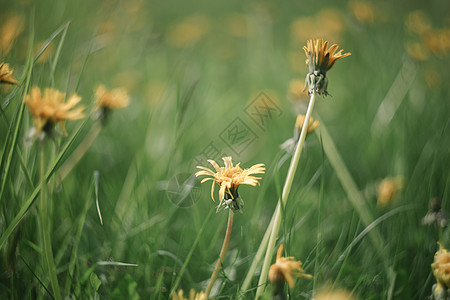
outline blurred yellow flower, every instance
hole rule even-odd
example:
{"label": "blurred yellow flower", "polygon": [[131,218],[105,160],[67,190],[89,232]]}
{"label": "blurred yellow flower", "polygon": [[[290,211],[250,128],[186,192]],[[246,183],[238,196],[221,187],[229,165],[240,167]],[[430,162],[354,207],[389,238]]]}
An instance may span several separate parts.
{"label": "blurred yellow flower", "polygon": [[249,23],[249,19],[250,17],[244,14],[241,14],[236,13],[229,15],[226,19],[225,23],[227,32],[232,36],[237,37],[244,38],[249,36],[254,33],[253,32],[252,28]]}
{"label": "blurred yellow flower", "polygon": [[19,80],[18,82],[12,75],[14,70],[9,68],[9,65],[6,63],[0,63],[0,83],[11,84],[15,84],[15,85],[19,84]]}
{"label": "blurred yellow flower", "polygon": [[309,69],[309,72],[306,77],[306,83],[309,88],[309,93],[316,92],[320,95],[321,94],[328,95],[327,89],[328,83],[326,76],[327,71],[333,66],[336,61],[351,55],[351,53],[347,53],[343,54],[342,48],[339,52],[335,53],[339,46],[334,44],[328,48],[328,41],[323,42],[322,38],[314,40],[312,39],[307,41],[307,46],[302,47],[307,57],[305,62]]}
{"label": "blurred yellow flower", "polygon": [[285,245],[281,244],[278,249],[275,264],[271,265],[269,272],[268,278],[271,283],[287,282],[290,288],[292,288],[295,286],[295,282],[293,276],[300,277],[308,278],[309,279],[313,277],[312,275],[306,274],[302,267],[302,261],[296,261],[294,257],[282,257],[284,246]]}
{"label": "blurred yellow flower", "polygon": [[242,169],[239,162],[235,167],[233,164],[231,157],[223,157],[224,167],[220,167],[214,160],[207,160],[214,168],[216,172],[202,166],[197,166],[197,168],[202,170],[195,173],[195,177],[202,176],[210,176],[201,180],[201,184],[209,180],[213,181],[211,191],[211,197],[214,202],[214,192],[215,182],[220,186],[219,192],[220,204],[219,202],[218,210],[222,208],[231,208],[234,212],[242,210],[243,202],[238,193],[238,187],[242,184],[256,186],[261,177],[255,177],[250,175],[259,174],[265,174],[265,168],[264,164],[257,164],[247,169]]}
{"label": "blurred yellow flower", "polygon": [[96,89],[95,93],[96,103],[96,109],[102,108],[109,109],[114,109],[123,108],[129,105],[130,98],[127,92],[124,88],[117,88],[110,90],[106,89],[105,85],[99,85]]}
{"label": "blurred yellow flower", "polygon": [[[297,117],[295,125],[296,131],[297,129],[300,133],[302,130],[306,115],[299,114]],[[320,124],[317,120],[313,120],[313,118],[310,118],[308,127],[307,134],[309,134],[317,128]]]}
{"label": "blurred yellow flower", "polygon": [[374,7],[372,3],[366,1],[362,1],[356,0],[358,1],[352,1],[348,4],[350,9],[357,20],[363,23],[373,23],[375,19],[375,16]]}
{"label": "blurred yellow flower", "polygon": [[81,97],[75,94],[70,97],[67,102],[64,102],[66,94],[54,89],[48,88],[44,90],[43,96],[39,87],[33,87],[30,94],[26,96],[25,101],[26,105],[28,106],[32,115],[36,131],[34,132],[37,137],[43,130],[47,132],[51,131],[56,123],[59,122],[64,133],[67,134],[64,122],[66,120],[77,120],[84,117],[83,111],[85,106],[74,107],[81,101]]}
{"label": "blurred yellow flower", "polygon": [[432,89],[437,89],[441,86],[442,82],[442,80],[441,76],[437,70],[436,69],[436,68],[429,66],[431,67],[427,67],[425,71],[425,80],[428,87]]}
{"label": "blurred yellow flower", "polygon": [[426,61],[428,58],[428,53],[423,44],[421,43],[416,42],[414,43],[409,43],[406,45],[406,49],[409,55],[413,58],[418,61]]}
{"label": "blurred yellow flower", "polygon": [[2,15],[2,22],[0,30],[0,50],[4,56],[6,54],[10,51],[15,39],[23,32],[25,24],[25,20],[23,16],[19,15],[8,15],[4,17]]}
{"label": "blurred yellow flower", "polygon": [[434,261],[431,265],[434,277],[436,278],[437,284],[436,288],[434,290],[434,294],[437,295],[441,292],[442,289],[446,289],[450,288],[450,254],[445,248],[444,249],[440,243],[440,249],[435,253],[434,257]]}
{"label": "blurred yellow flower", "polygon": [[386,178],[381,181],[377,188],[377,206],[382,208],[389,204],[393,199],[399,190],[401,190],[403,186],[403,181],[404,181],[402,176],[399,176],[394,178],[388,177]]}
{"label": "blurred yellow flower", "polygon": [[339,39],[340,35],[346,28],[344,17],[341,11],[334,9],[327,8],[320,11],[316,16],[310,17],[306,17],[300,18],[294,21],[291,25],[291,38],[295,45],[299,41],[305,40],[313,36],[320,36],[326,39]]}
{"label": "blurred yellow flower", "polygon": [[292,102],[293,101],[304,99],[307,99],[308,97],[307,93],[305,92],[304,85],[304,80],[300,79],[294,79],[290,81],[289,86],[289,98]]}
{"label": "blurred yellow flower", "polygon": [[338,290],[334,291],[325,291],[321,292],[313,298],[315,299],[313,300],[356,300],[356,298],[350,293],[344,290]]}
{"label": "blurred yellow flower", "polygon": [[185,299],[183,290],[179,289],[178,293],[173,293],[172,296],[172,300],[207,300],[206,295],[203,291],[196,293],[194,289],[191,289],[189,294],[189,298],[186,298]]}
{"label": "blurred yellow flower", "polygon": [[405,25],[408,31],[409,31],[416,34],[421,35],[425,32],[431,29],[431,25],[428,17],[424,12],[420,10],[416,10],[416,11],[409,13],[405,21]]}
{"label": "blurred yellow flower", "polygon": [[166,40],[169,45],[176,47],[185,47],[198,41],[209,31],[210,27],[210,20],[205,16],[196,14],[186,18],[170,27],[169,28],[166,34]]}

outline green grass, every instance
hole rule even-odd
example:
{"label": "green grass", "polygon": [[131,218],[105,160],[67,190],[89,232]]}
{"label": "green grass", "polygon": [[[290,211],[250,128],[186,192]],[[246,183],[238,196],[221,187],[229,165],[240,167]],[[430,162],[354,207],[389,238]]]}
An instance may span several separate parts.
{"label": "green grass", "polygon": [[[410,58],[405,45],[421,41],[420,37],[404,25],[410,13],[421,9],[428,17],[433,30],[448,29],[448,5],[444,0],[425,4],[419,1],[378,2],[373,24],[357,21],[346,1],[306,2],[211,2],[99,1],[14,1],[0,12],[0,26],[12,15],[23,16],[23,30],[7,51],[0,49],[0,62],[9,63],[21,85],[8,88],[0,87],[0,166],[0,299],[54,298],[51,274],[47,271],[40,227],[40,192],[46,181],[49,194],[48,217],[56,277],[63,297],[121,299],[167,299],[171,290],[205,289],[219,254],[225,232],[227,212],[215,213],[215,204],[210,199],[210,185],[197,182],[186,203],[179,206],[168,187],[196,172],[195,166],[220,157],[203,157],[202,152],[210,143],[245,167],[264,162],[267,170],[258,188],[242,186],[239,191],[245,202],[244,213],[235,215],[228,252],[213,295],[220,299],[236,298],[281,194],[290,159],[278,146],[292,136],[296,113],[304,112],[302,101],[289,99],[289,84],[292,79],[303,79],[307,72],[301,48],[308,38],[325,37],[351,53],[328,73],[330,97],[317,99],[313,115],[323,123],[314,134],[308,137],[283,216],[277,245],[285,243],[286,253],[302,261],[306,272],[315,276],[313,280],[299,279],[289,294],[291,299],[306,299],[324,287],[346,288],[359,299],[422,299],[430,295],[435,280],[430,268],[438,241],[448,244],[448,229],[420,225],[433,197],[440,198],[444,212],[450,209],[450,109],[448,84],[449,52],[429,52],[425,62]],[[93,106],[95,86],[102,83],[110,88],[125,86],[133,99],[126,109],[114,111],[86,153],[61,183],[60,169],[97,124],[90,118],[66,123],[68,135],[49,143],[44,176],[40,176],[39,146],[26,140],[34,122],[23,100],[33,86],[55,88],[68,94],[79,93],[88,115]],[[256,136],[255,140],[237,156],[222,140],[225,128],[238,117]],[[260,92],[264,92],[280,110],[261,128],[244,111]],[[376,186],[384,177],[403,175],[404,186],[387,208],[376,207]],[[380,123],[377,113],[382,103],[395,103],[395,110],[387,123]],[[306,18],[317,26],[309,30],[305,24],[293,35],[294,22]],[[260,265],[245,296],[249,300],[255,296]],[[189,28],[193,28],[190,42],[184,43]],[[47,61],[38,60],[50,53]],[[322,18],[327,9],[331,16]]]}

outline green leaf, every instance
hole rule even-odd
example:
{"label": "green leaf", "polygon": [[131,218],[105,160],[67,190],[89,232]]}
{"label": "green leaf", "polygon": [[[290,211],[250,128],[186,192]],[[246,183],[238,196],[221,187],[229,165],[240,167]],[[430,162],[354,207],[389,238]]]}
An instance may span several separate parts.
{"label": "green leaf", "polygon": [[100,279],[98,277],[93,271],[90,275],[90,280],[91,286],[96,290],[94,291],[98,291],[98,290],[102,283]]}

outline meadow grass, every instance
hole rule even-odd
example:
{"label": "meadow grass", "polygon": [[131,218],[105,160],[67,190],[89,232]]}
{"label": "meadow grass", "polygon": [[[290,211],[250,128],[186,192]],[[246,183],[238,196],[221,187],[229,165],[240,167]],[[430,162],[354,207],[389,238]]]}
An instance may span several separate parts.
{"label": "meadow grass", "polygon": [[[222,154],[231,156],[245,168],[263,162],[267,168],[258,188],[241,186],[239,192],[245,203],[242,214],[235,214],[228,251],[211,294],[215,299],[254,299],[262,264],[249,274],[248,289],[240,290],[281,196],[291,156],[279,146],[292,136],[296,115],[306,111],[307,95],[289,88],[293,79],[303,81],[307,72],[302,47],[310,37],[328,39],[353,55],[336,64],[328,75],[330,97],[317,97],[313,117],[322,124],[308,136],[286,205],[281,211],[281,222],[276,247],[284,243],[286,254],[302,261],[305,272],[314,276],[312,280],[301,278],[287,291],[289,299],[308,299],[325,288],[350,290],[357,299],[423,299],[429,296],[435,280],[430,267],[439,242],[450,248],[448,227],[421,224],[432,198],[439,198],[443,212],[450,210],[450,109],[448,79],[449,58],[447,1],[369,2],[352,1],[298,2],[224,2],[84,1],[14,1],[0,12],[0,61],[10,64],[20,85],[0,84],[0,188],[0,299],[59,298],[54,292],[60,289],[60,297],[122,299],[168,299],[173,291],[205,290],[218,257],[226,229],[228,211],[217,211],[210,197],[210,188],[193,177],[197,165],[208,166],[207,159],[221,160]],[[68,134],[46,141],[45,164],[41,167],[43,148],[29,134],[34,122],[24,100],[33,86],[55,88],[70,95],[77,93],[86,107],[84,120],[66,122]],[[126,88],[132,100],[127,108],[111,111],[103,124],[94,118],[94,92],[98,84]],[[403,186],[386,206],[377,205],[377,187],[383,178],[403,177]],[[267,97],[274,108],[270,118],[253,120],[249,113],[258,97]],[[247,126],[248,145],[227,145],[225,141],[238,121]],[[4,26],[14,18],[16,36],[7,43],[2,40],[8,33]],[[50,247],[43,247],[43,228],[47,228]],[[356,8],[362,3],[369,4],[366,15]],[[422,28],[416,16],[425,16]],[[270,299],[270,286],[262,297]]]}

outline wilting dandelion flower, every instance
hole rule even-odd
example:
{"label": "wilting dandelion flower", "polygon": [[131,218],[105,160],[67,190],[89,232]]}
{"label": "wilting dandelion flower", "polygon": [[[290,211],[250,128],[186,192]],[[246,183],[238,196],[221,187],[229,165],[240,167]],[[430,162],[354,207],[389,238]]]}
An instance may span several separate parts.
{"label": "wilting dandelion flower", "polygon": [[404,181],[402,176],[399,176],[395,178],[388,177],[382,180],[378,186],[377,189],[377,206],[380,207],[384,207],[390,203],[393,199],[399,190],[401,190],[403,186],[403,181]]}
{"label": "wilting dandelion flower", "polygon": [[285,245],[281,244],[278,249],[275,264],[271,265],[268,276],[271,283],[282,283],[287,282],[290,288],[292,288],[295,286],[295,282],[293,276],[300,277],[308,278],[308,279],[312,278],[312,275],[306,274],[302,267],[302,261],[296,261],[294,257],[282,257],[284,246]]}
{"label": "wilting dandelion flower", "polygon": [[58,121],[64,133],[67,134],[64,122],[66,120],[77,120],[84,117],[83,111],[85,106],[74,107],[82,100],[78,95],[74,94],[65,102],[66,94],[54,89],[48,88],[44,90],[43,96],[39,87],[33,87],[30,94],[26,96],[25,101],[26,104],[29,108],[33,117],[35,128],[35,136],[37,136],[43,131],[47,133],[51,133],[55,125]]}
{"label": "wilting dandelion flower", "polygon": [[307,57],[306,64],[309,68],[309,72],[306,76],[305,83],[305,89],[308,85],[308,92],[310,93],[316,92],[320,95],[322,94],[327,95],[328,80],[326,76],[327,71],[333,66],[336,61],[352,54],[350,53],[342,54],[342,48],[339,52],[335,53],[339,46],[334,44],[328,48],[328,41],[323,42],[322,39],[311,40],[313,39],[307,41],[307,46],[304,46],[303,49]]}
{"label": "wilting dandelion flower", "polygon": [[431,265],[432,270],[437,282],[433,287],[433,294],[436,299],[448,299],[444,296],[448,294],[448,289],[450,286],[450,254],[445,248],[444,249],[440,243],[440,249],[435,253],[434,257],[434,261]]}
{"label": "wilting dandelion flower", "polygon": [[185,299],[183,290],[180,289],[177,293],[173,293],[172,296],[172,300],[206,300],[206,294],[202,291],[198,293],[196,293],[194,289],[191,289],[189,294],[189,298],[186,298]]}
{"label": "wilting dandelion flower", "polygon": [[217,208],[218,211],[222,208],[228,208],[233,210],[233,212],[240,211],[243,207],[244,204],[238,193],[238,187],[242,184],[256,186],[261,177],[256,177],[251,175],[258,174],[265,174],[265,168],[264,164],[257,164],[247,169],[242,169],[239,163],[234,167],[231,157],[224,157],[223,159],[225,167],[221,167],[213,160],[208,160],[214,168],[216,172],[202,166],[197,166],[197,168],[202,170],[194,174],[197,176],[210,176],[201,180],[201,184],[209,180],[213,181],[211,191],[211,197],[214,202],[214,187],[216,182],[219,186],[219,194],[220,202]]}
{"label": "wilting dandelion flower", "polygon": [[11,84],[15,84],[15,85],[19,84],[19,81],[18,81],[14,78],[12,74],[14,70],[9,68],[9,65],[5,63],[0,63],[0,83]]}

